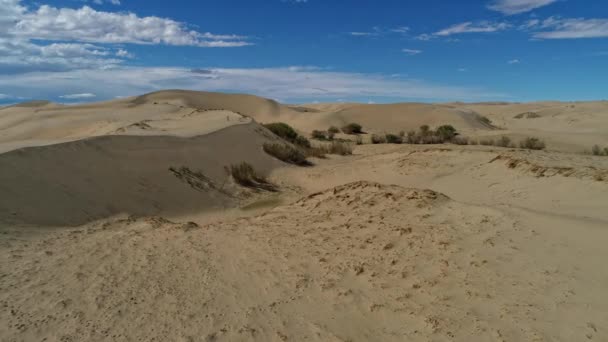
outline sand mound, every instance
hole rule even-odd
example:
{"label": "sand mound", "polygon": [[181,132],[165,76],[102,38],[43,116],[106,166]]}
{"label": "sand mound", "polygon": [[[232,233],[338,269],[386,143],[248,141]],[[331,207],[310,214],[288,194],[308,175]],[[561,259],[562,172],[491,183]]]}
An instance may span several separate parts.
{"label": "sand mound", "polygon": [[[601,337],[604,321],[596,304],[582,315],[576,303],[584,299],[576,297],[568,280],[577,270],[553,259],[554,246],[544,243],[533,228],[491,209],[459,204],[436,192],[358,181],[315,194],[255,217],[204,224],[174,222],[160,217],[122,219],[91,224],[77,229],[53,231],[39,236],[20,229],[0,244],[0,260],[10,260],[10,272],[3,269],[0,319],[6,323],[0,330],[1,338],[23,340],[47,339],[69,340],[342,341],[514,340],[529,341],[544,335],[547,339],[577,340],[581,336]],[[523,252],[533,245],[540,256],[532,262]],[[572,324],[554,326],[555,319],[566,320]]]}
{"label": "sand mound", "polygon": [[[267,133],[255,123],[232,126],[220,131],[203,136],[188,138],[165,136],[107,136],[48,146],[21,149],[0,155],[0,217],[13,221],[44,225],[75,225],[121,213],[140,215],[167,215],[191,212],[234,205],[235,200],[221,189],[228,177],[223,167],[247,161],[263,174],[282,164],[265,154],[260,146],[268,140]],[[192,175],[202,175],[195,180]]]}

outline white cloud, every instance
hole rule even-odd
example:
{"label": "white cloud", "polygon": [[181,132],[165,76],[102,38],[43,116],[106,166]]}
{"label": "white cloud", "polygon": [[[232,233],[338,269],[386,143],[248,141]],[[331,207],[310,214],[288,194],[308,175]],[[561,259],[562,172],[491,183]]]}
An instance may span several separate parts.
{"label": "white cloud", "polygon": [[157,90],[174,88],[200,90],[241,92],[254,94],[270,98],[279,98],[290,101],[317,99],[334,100],[338,98],[386,98],[440,100],[478,100],[504,98],[504,94],[489,92],[482,89],[440,85],[413,79],[392,77],[384,75],[327,71],[319,68],[295,67],[251,69],[231,69],[223,68],[201,69],[136,67],[118,67],[106,70],[77,70],[62,72],[41,72],[22,74],[15,77],[0,76],[0,88],[23,97],[50,98],[80,93],[79,90],[84,89],[102,99],[109,99],[118,96],[129,96]]}
{"label": "white cloud", "polygon": [[454,25],[439,31],[432,35],[439,36],[448,36],[457,34],[470,33],[488,33],[500,31],[507,29],[511,26],[506,23],[497,23],[491,22],[483,21],[478,23],[466,22]]}
{"label": "white cloud", "polygon": [[518,59],[513,59],[508,61],[507,60],[507,64],[519,64],[520,62],[520,60]]}
{"label": "white cloud", "polygon": [[401,50],[403,52],[410,56],[416,55],[421,53],[424,51],[415,49],[409,49],[405,48]]}
{"label": "white cloud", "polygon": [[88,99],[96,97],[96,95],[91,93],[81,93],[77,94],[70,94],[59,96],[60,98],[72,100],[75,99]]}
{"label": "white cloud", "polygon": [[526,12],[545,6],[550,5],[558,0],[495,0],[488,5],[489,9],[500,12],[506,15],[512,15]]}
{"label": "white cloud", "polygon": [[135,56],[131,53],[126,50],[122,49],[118,49],[118,51],[114,54],[118,57],[125,58],[134,58]]}
{"label": "white cloud", "polygon": [[104,3],[110,3],[114,5],[120,5],[121,3],[121,1],[119,0],[92,0],[93,3],[100,5]]}
{"label": "white cloud", "polygon": [[210,33],[202,33],[189,29],[183,24],[170,19],[155,17],[139,17],[132,13],[118,13],[98,11],[86,6],[79,9],[59,8],[43,5],[36,10],[22,14],[19,19],[9,33],[15,36],[30,39],[73,41],[96,43],[164,44],[171,45],[209,47],[234,47],[250,45],[243,36],[233,35],[218,35]]}
{"label": "white cloud", "polygon": [[590,38],[608,38],[608,19],[565,18],[551,17],[542,21],[528,22],[528,26],[525,28],[542,30],[533,34],[533,38],[546,39],[567,39]]}

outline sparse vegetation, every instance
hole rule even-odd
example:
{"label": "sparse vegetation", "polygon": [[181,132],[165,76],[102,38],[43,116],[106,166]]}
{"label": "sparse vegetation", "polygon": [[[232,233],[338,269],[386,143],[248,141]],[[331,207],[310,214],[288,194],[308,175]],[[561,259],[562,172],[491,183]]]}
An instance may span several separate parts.
{"label": "sparse vegetation", "polygon": [[305,148],[309,148],[311,147],[311,143],[310,142],[306,137],[298,135],[295,140],[294,143],[296,145]]}
{"label": "sparse vegetation", "polygon": [[279,122],[271,123],[262,125],[265,127],[276,135],[294,144],[298,135],[298,134],[292,127],[285,123]]}
{"label": "sparse vegetation", "polygon": [[542,116],[535,112],[524,112],[526,113],[521,113],[514,116],[515,119],[524,119],[522,118],[530,119],[539,118]]}
{"label": "sparse vegetation", "polygon": [[506,136],[502,136],[501,138],[495,141],[495,145],[501,147],[511,147],[511,140],[510,138]]}
{"label": "sparse vegetation", "polygon": [[492,125],[492,121],[487,117],[482,115],[477,115],[478,119],[483,123],[487,125]]}
{"label": "sparse vegetation", "polygon": [[334,139],[334,133],[327,131],[313,130],[311,136],[315,139],[323,141],[330,141]]}
{"label": "sparse vegetation", "polygon": [[301,166],[307,166],[312,165],[306,158],[305,154],[301,150],[284,143],[265,143],[263,146],[264,151],[270,155],[284,162]]}
{"label": "sparse vegetation", "polygon": [[342,132],[346,134],[359,134],[363,133],[361,125],[356,123],[351,123],[343,127],[342,128]]}
{"label": "sparse vegetation", "polygon": [[386,143],[386,137],[374,134],[374,135],[371,136],[371,143],[374,144],[382,144]]}
{"label": "sparse vegetation", "polygon": [[457,134],[456,130],[453,126],[449,125],[443,125],[439,127],[438,127],[436,131],[436,135],[440,137],[443,141],[451,141]]}
{"label": "sparse vegetation", "polygon": [[399,136],[394,134],[386,134],[385,139],[387,143],[392,144],[399,144],[403,143],[403,139]]}
{"label": "sparse vegetation", "polygon": [[337,127],[333,126],[330,126],[328,130],[329,134],[330,133],[336,134],[340,132],[340,131]]}
{"label": "sparse vegetation", "polygon": [[520,142],[520,148],[535,150],[542,150],[546,147],[545,143],[541,140],[537,138],[533,137],[529,137]]}
{"label": "sparse vegetation", "polygon": [[600,156],[608,156],[608,147],[603,148],[603,149],[598,145],[597,144],[592,147],[591,152],[593,155]]}
{"label": "sparse vegetation", "polygon": [[265,177],[259,175],[255,170],[251,164],[244,162],[230,166],[230,173],[236,183],[242,186],[250,188],[266,190],[267,191],[277,191],[276,186],[271,183],[267,181]]}

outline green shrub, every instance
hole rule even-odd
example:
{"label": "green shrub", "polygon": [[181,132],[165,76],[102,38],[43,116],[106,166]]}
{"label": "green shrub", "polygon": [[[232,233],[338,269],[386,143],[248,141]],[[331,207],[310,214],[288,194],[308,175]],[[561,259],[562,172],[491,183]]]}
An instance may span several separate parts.
{"label": "green shrub", "polygon": [[546,148],[545,143],[541,140],[537,138],[533,137],[529,137],[520,142],[520,147],[525,149],[538,150],[542,150]]}
{"label": "green shrub", "polygon": [[265,143],[263,146],[264,151],[268,154],[284,162],[297,165],[304,166],[312,165],[306,158],[303,152],[298,149],[286,144],[276,143]]}
{"label": "green shrub", "polygon": [[430,127],[427,125],[424,125],[420,126],[420,131],[423,136],[429,134],[430,132]]}
{"label": "green shrub", "polygon": [[482,115],[477,115],[478,119],[483,123],[487,125],[492,125],[492,121],[488,118]]}
{"label": "green shrub", "polygon": [[331,126],[330,128],[329,126],[328,132],[331,133],[336,134],[340,132],[340,131],[337,127],[333,126]]}
{"label": "green shrub", "polygon": [[249,163],[243,162],[242,163],[230,166],[230,173],[236,183],[246,187],[266,190],[269,191],[277,191],[276,186],[266,180],[266,178],[259,175]]}
{"label": "green shrub", "polygon": [[385,139],[387,143],[392,144],[400,144],[404,141],[403,140],[400,136],[393,134],[386,134]]}
{"label": "green shrub", "polygon": [[297,136],[295,139],[294,144],[301,147],[306,148],[310,148],[311,146],[311,145],[310,141],[306,138],[302,136]]}
{"label": "green shrub", "polygon": [[360,124],[354,123],[350,123],[342,128],[343,133],[348,134],[359,134],[363,133],[362,131],[362,127]]}
{"label": "green shrub", "polygon": [[439,127],[438,127],[436,131],[437,136],[438,136],[444,141],[449,141],[454,138],[457,134],[456,130],[453,126],[449,125],[443,125]]}
{"label": "green shrub", "polygon": [[263,124],[264,126],[276,135],[292,143],[294,143],[298,135],[296,131],[286,123],[278,122],[276,123]]}

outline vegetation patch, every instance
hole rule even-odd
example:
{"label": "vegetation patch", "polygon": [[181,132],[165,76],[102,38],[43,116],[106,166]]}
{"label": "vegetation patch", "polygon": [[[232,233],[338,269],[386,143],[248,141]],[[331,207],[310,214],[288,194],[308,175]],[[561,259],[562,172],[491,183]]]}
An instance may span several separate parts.
{"label": "vegetation patch", "polygon": [[306,159],[306,155],[299,149],[284,143],[265,143],[263,146],[263,150],[268,154],[284,162],[296,165],[303,166],[309,166],[312,164]]}
{"label": "vegetation patch", "polygon": [[277,187],[273,184],[267,181],[265,177],[259,175],[255,170],[251,164],[245,162],[230,166],[230,173],[235,182],[240,185],[249,188],[275,192],[277,191]]}
{"label": "vegetation patch", "polygon": [[352,135],[355,134],[361,134],[364,132],[362,131],[363,127],[360,124],[356,123],[350,123],[341,128],[343,133]]}

